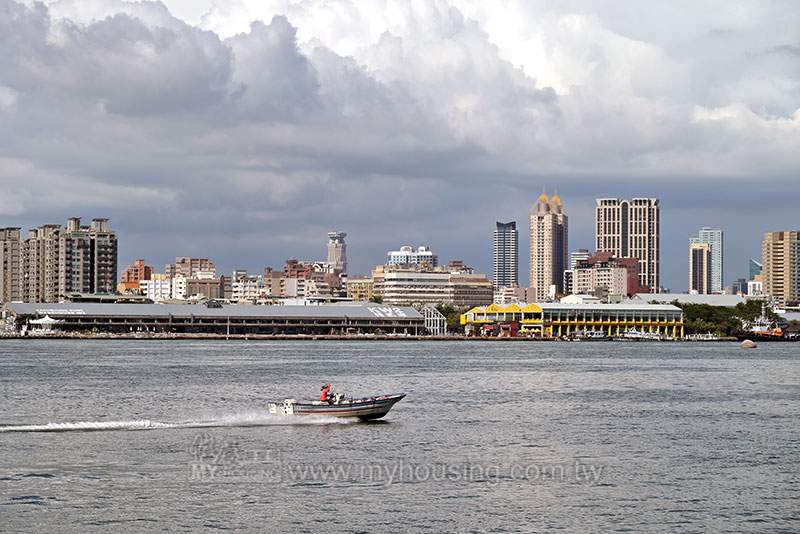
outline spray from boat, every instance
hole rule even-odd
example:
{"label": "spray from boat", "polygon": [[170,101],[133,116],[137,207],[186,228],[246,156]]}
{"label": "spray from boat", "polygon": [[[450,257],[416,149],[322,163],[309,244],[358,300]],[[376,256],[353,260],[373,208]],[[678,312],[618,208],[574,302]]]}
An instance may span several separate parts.
{"label": "spray from boat", "polygon": [[300,416],[289,417],[272,415],[262,410],[235,412],[208,419],[197,419],[181,421],[161,421],[145,419],[105,421],[54,422],[30,424],[4,425],[0,426],[0,433],[29,432],[80,432],[103,431],[138,431],[172,429],[210,428],[225,427],[282,426],[310,425],[349,424],[352,420],[326,415]]}

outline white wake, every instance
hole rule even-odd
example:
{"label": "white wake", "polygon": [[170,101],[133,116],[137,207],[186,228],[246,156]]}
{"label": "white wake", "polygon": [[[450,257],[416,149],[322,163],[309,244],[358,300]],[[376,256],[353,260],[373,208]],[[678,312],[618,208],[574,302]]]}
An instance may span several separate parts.
{"label": "white wake", "polygon": [[81,431],[131,431],[165,429],[231,427],[266,426],[304,425],[350,424],[355,421],[329,416],[278,416],[260,411],[242,411],[211,418],[172,422],[156,421],[144,419],[138,420],[61,422],[51,422],[44,424],[29,424],[0,426],[0,433],[17,432],[58,432]]}

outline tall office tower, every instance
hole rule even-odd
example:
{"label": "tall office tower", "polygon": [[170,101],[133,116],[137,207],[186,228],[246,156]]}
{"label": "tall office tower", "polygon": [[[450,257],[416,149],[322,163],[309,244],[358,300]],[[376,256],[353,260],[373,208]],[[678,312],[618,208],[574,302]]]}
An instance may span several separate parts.
{"label": "tall office tower", "polygon": [[81,218],[74,217],[67,220],[67,228],[59,236],[58,292],[61,297],[76,293],[87,294],[100,294],[115,293],[117,284],[117,265],[118,247],[116,234],[108,227],[108,218],[94,218],[89,226],[81,225]]}
{"label": "tall office tower", "polygon": [[766,232],[762,241],[763,287],[763,293],[771,297],[780,306],[797,303],[800,299],[800,231]]}
{"label": "tall office tower", "polygon": [[617,257],[624,258],[632,257],[639,260],[640,267],[639,271],[640,285],[649,287],[651,292],[658,292],[660,280],[660,201],[655,198],[635,198],[628,200],[613,198],[596,199],[596,251],[613,252]]}
{"label": "tall office tower", "polygon": [[690,238],[689,243],[706,243],[710,245],[711,257],[711,293],[721,293],[723,288],[723,280],[724,276],[723,267],[723,254],[724,250],[723,233],[721,229],[716,229],[708,227],[702,227],[697,235]]}
{"label": "tall office tower", "polygon": [[56,224],[48,224],[29,230],[27,238],[22,241],[20,252],[21,298],[25,302],[59,302],[59,255],[61,226]]}
{"label": "tall office tower", "polygon": [[341,273],[346,273],[347,269],[346,246],[345,239],[347,235],[345,232],[333,231],[328,233],[327,256],[327,263],[335,270]]}
{"label": "tall office tower", "polygon": [[530,212],[530,287],[536,300],[544,300],[550,293],[550,288],[554,286],[557,293],[563,293],[563,274],[568,265],[568,218],[559,196],[555,194],[550,198],[543,192]]}
{"label": "tall office tower", "polygon": [[20,252],[21,247],[20,228],[16,227],[10,227],[6,228],[0,228],[0,303],[16,301],[21,300],[21,278],[20,269],[21,265]]}
{"label": "tall office tower", "polygon": [[689,292],[699,294],[708,294],[712,292],[713,280],[713,258],[712,245],[708,243],[690,243],[689,248]]}
{"label": "tall office tower", "polygon": [[493,236],[493,286],[495,290],[501,287],[518,287],[518,233],[515,220],[507,223],[497,222]]}
{"label": "tall office tower", "polygon": [[763,264],[751,258],[749,261],[748,269],[749,273],[749,280],[754,280],[756,276],[762,274]]}

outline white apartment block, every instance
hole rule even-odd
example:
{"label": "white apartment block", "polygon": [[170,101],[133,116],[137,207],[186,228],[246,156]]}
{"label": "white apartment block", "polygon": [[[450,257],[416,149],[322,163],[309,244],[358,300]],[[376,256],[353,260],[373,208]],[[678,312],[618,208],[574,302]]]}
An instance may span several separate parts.
{"label": "white apartment block", "polygon": [[426,246],[421,246],[416,249],[409,245],[404,245],[398,250],[387,252],[387,265],[418,265],[427,264],[429,268],[434,268],[438,266],[438,256],[432,252],[430,248]]}

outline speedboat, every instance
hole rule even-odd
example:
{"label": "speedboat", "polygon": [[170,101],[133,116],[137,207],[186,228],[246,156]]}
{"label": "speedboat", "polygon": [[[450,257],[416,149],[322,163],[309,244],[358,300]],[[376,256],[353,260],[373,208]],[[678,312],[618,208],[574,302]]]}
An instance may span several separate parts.
{"label": "speedboat", "polygon": [[268,403],[270,414],[282,416],[295,415],[321,415],[345,418],[356,418],[361,421],[365,421],[383,418],[395,404],[404,398],[406,394],[395,394],[393,395],[382,395],[357,399],[351,398],[346,398],[342,395],[336,395],[329,401],[321,401],[299,402],[295,399],[287,399],[280,403]]}

